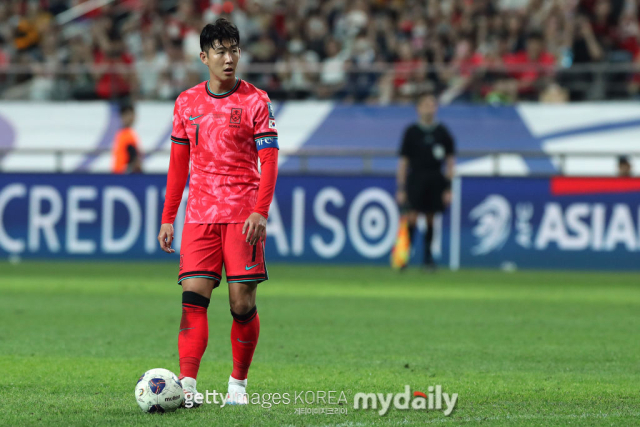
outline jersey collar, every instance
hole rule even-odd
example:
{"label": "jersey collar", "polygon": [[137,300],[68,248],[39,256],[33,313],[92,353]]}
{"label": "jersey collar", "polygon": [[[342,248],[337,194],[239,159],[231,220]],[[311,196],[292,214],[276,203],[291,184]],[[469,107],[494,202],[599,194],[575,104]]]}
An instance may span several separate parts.
{"label": "jersey collar", "polygon": [[241,80],[242,79],[236,78],[236,82],[232,89],[226,92],[221,94],[217,94],[212,92],[209,87],[209,81],[207,81],[205,87],[208,95],[214,98],[224,98],[229,96],[235,92],[238,88],[240,84]]}
{"label": "jersey collar", "polygon": [[439,124],[439,121],[436,120],[435,119],[431,125],[426,125],[419,121],[417,123],[418,127],[424,131],[425,131],[429,132],[434,130]]}

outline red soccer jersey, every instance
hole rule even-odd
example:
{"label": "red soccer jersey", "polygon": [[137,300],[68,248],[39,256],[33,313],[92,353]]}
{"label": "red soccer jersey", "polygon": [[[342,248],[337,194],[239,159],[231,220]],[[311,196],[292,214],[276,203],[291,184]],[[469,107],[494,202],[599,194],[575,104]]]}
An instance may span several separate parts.
{"label": "red soccer jersey", "polygon": [[[172,155],[162,222],[170,224],[174,221],[184,186],[172,184],[172,168],[182,167],[185,154],[180,151],[180,147],[188,148],[191,163],[189,193],[185,222],[205,224],[222,223],[242,223],[255,211],[261,177],[258,168],[259,149],[278,148],[277,132],[273,110],[269,98],[265,92],[242,80],[238,79],[234,87],[224,94],[215,94],[210,91],[206,81],[180,94],[175,103],[172,136]],[[263,163],[263,175],[266,156],[259,155]],[[257,210],[266,216],[268,208]],[[268,156],[271,163],[274,156]],[[272,180],[275,186],[275,175]],[[182,177],[174,179],[180,181]],[[269,152],[277,150],[264,150]]]}

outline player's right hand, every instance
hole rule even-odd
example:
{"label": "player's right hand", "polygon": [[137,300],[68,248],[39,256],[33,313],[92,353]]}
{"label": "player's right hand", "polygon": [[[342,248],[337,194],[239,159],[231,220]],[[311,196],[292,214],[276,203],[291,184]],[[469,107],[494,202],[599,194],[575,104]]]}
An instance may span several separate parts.
{"label": "player's right hand", "polygon": [[170,247],[173,241],[174,233],[174,229],[172,224],[167,223],[161,225],[160,231],[158,236],[158,240],[160,244],[162,250],[168,253],[173,253],[176,251]]}
{"label": "player's right hand", "polygon": [[400,205],[401,206],[405,204],[407,200],[407,198],[406,191],[402,190],[398,190],[396,193],[396,200],[399,206]]}

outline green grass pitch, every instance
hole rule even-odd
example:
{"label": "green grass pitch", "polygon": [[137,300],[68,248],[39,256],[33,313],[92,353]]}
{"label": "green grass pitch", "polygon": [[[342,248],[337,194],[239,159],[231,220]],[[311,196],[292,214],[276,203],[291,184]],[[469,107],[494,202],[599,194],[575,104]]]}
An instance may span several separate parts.
{"label": "green grass pitch", "polygon": [[[440,271],[433,276],[414,269],[401,274],[386,268],[276,265],[270,267],[271,280],[259,286],[258,307],[261,318],[261,336],[249,377],[248,393],[292,393],[302,391],[345,391],[347,414],[295,414],[296,408],[330,408],[326,403],[221,408],[213,405],[162,415],[143,414],[136,405],[133,390],[138,377],[149,368],[162,367],[178,372],[177,337],[180,315],[180,287],[175,284],[177,264],[171,263],[23,263],[16,265],[0,263],[0,425],[249,425],[441,425],[631,425],[640,423],[640,276],[636,274],[555,272]],[[215,291],[209,311],[210,339],[199,374],[198,389],[225,391],[231,369],[230,320],[225,283]],[[456,410],[447,418],[441,411],[390,410],[384,417],[373,410],[353,409],[355,392],[400,393],[405,384],[426,393],[429,386],[442,385],[444,392],[459,394]]]}

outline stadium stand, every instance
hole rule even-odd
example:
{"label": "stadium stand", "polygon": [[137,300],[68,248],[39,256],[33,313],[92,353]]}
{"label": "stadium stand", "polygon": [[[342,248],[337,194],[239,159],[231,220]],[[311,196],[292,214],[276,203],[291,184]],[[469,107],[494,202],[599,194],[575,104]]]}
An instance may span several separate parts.
{"label": "stadium stand", "polygon": [[640,35],[637,0],[474,0],[374,1],[252,0],[221,1],[215,0],[7,0],[0,3],[0,99],[58,100],[115,99],[125,96],[137,99],[173,99],[181,91],[206,78],[206,68],[198,66],[199,33],[204,24],[224,15],[238,25],[243,38],[243,68],[247,79],[268,91],[273,99],[329,99],[377,103],[407,102],[416,91],[433,90],[442,93],[442,102],[471,101],[507,104],[522,100],[565,101],[569,100],[624,99],[636,97],[640,88],[640,78],[634,67],[640,63]]}

